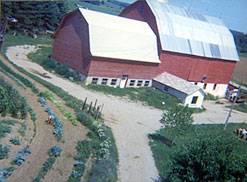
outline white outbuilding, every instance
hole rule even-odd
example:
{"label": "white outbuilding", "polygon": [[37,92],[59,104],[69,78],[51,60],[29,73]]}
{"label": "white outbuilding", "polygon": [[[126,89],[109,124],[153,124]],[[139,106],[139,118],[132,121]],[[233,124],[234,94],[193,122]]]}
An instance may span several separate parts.
{"label": "white outbuilding", "polygon": [[164,92],[175,96],[180,100],[181,100],[185,107],[186,106],[196,108],[201,108],[205,94],[204,93],[200,87],[187,81],[183,79],[173,75],[166,72],[165,72],[153,79],[152,86]]}

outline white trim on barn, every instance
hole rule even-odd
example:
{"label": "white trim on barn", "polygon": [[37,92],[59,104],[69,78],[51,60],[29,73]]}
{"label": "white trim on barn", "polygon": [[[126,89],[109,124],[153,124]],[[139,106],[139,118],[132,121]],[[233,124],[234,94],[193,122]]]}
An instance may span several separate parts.
{"label": "white trim on barn", "polygon": [[228,87],[228,84],[222,84],[208,83],[196,82],[198,83],[192,82],[190,82],[197,85],[198,86],[206,93],[212,94],[213,96],[217,96],[221,98],[224,98],[226,95]]}
{"label": "white trim on barn", "polygon": [[120,85],[121,83],[121,78],[116,78],[104,77],[90,76],[86,78],[85,83],[86,85],[90,84],[105,85],[109,86],[116,87],[120,86],[122,88],[128,87],[132,87],[136,88],[141,87],[150,87],[152,84],[152,80],[140,79],[130,79],[132,78],[127,79],[126,85],[125,85],[122,87]]}
{"label": "white trim on barn", "polygon": [[182,101],[185,106],[196,108],[200,108],[201,109],[205,93],[200,89],[200,87],[189,82],[183,79],[170,74],[166,72],[164,72],[164,73],[153,79],[152,86],[166,93],[168,93],[175,96],[180,100]]}

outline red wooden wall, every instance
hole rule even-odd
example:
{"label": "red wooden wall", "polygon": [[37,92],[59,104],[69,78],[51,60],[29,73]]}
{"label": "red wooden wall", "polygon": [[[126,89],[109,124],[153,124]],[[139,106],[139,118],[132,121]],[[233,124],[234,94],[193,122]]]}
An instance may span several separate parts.
{"label": "red wooden wall", "polygon": [[54,36],[54,38],[55,38],[51,57],[56,60],[62,63],[66,64],[73,69],[78,71],[85,75],[87,75],[89,70],[90,62],[89,39],[88,30],[88,26],[86,22],[82,16],[81,16],[79,11],[77,10],[73,12],[64,17],[59,27]]}
{"label": "red wooden wall", "polygon": [[128,78],[137,79],[153,79],[155,75],[155,68],[159,65],[156,63],[148,63],[133,61],[120,60],[105,58],[93,57],[95,58],[92,58],[89,71],[88,76],[105,77],[120,78],[122,78],[122,75],[127,75],[130,77]]}

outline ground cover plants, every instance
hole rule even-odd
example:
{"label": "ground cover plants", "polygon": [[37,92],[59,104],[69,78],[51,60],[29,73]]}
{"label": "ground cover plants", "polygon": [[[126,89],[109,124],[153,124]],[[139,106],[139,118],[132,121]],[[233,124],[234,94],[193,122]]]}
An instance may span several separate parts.
{"label": "ground cover plants", "polygon": [[[30,73],[23,69],[13,64],[17,70],[25,74],[37,82],[48,88],[51,92],[56,93],[55,98],[58,96],[64,100],[67,106],[71,107],[75,113],[79,113],[83,113],[84,117],[84,121],[80,121],[82,123],[90,129],[90,135],[91,139],[89,148],[84,150],[88,150],[92,156],[91,161],[92,159],[92,168],[88,169],[88,171],[85,177],[87,179],[93,179],[93,181],[117,181],[117,166],[118,160],[117,151],[114,139],[112,134],[111,129],[104,125],[99,123],[92,118],[85,112],[79,109],[83,106],[83,102],[70,95],[66,92],[62,90],[62,89],[51,84]],[[65,115],[69,118],[72,116],[66,110]],[[75,167],[81,164],[82,163],[75,163]],[[79,121],[78,114],[77,115],[77,120]],[[42,97],[46,98],[43,94]],[[107,169],[104,168],[107,166]],[[102,129],[103,131],[99,130]],[[92,146],[91,144],[92,141]]]}
{"label": "ground cover plants", "polygon": [[[163,128],[156,133],[149,136],[150,140],[150,144],[155,160],[156,165],[159,171],[160,181],[192,181],[247,181],[246,168],[247,161],[245,149],[247,144],[246,142],[238,139],[234,132],[238,128],[246,128],[247,124],[229,124],[227,130],[223,130],[224,125],[194,125],[180,130],[176,127],[169,127]],[[173,145],[167,145],[167,140],[173,140]]]}

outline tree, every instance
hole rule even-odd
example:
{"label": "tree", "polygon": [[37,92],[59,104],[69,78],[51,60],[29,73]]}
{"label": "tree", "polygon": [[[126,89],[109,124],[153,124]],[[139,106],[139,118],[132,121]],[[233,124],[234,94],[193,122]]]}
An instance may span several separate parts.
{"label": "tree", "polygon": [[40,31],[45,30],[55,30],[58,26],[61,20],[65,14],[69,12],[68,2],[60,1],[62,2],[56,1],[58,2],[50,1],[26,1],[22,2],[2,2],[2,9],[3,9],[2,13],[3,13],[2,17],[8,16],[11,17],[15,17],[18,21],[18,23],[10,25],[9,28],[13,30],[16,30],[21,31],[25,29],[30,31],[34,31],[36,30]]}
{"label": "tree", "polygon": [[167,111],[163,113],[162,119],[160,121],[164,127],[175,127],[191,125],[193,122],[192,114],[193,114],[192,110],[191,110],[186,106],[187,107],[177,105],[173,105],[175,106],[170,107]]}
{"label": "tree", "polygon": [[208,135],[202,134],[198,135],[195,139],[187,143],[174,155],[173,162],[173,168],[169,175],[168,179],[162,179],[165,181],[181,181],[192,182],[225,181],[229,182],[234,181],[247,181],[247,175],[246,173],[247,169],[247,156],[240,156],[236,150],[236,140],[232,136],[226,135],[222,135],[219,131],[219,133],[212,135]]}

